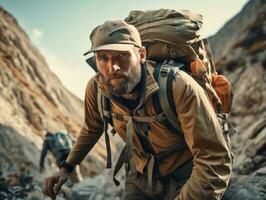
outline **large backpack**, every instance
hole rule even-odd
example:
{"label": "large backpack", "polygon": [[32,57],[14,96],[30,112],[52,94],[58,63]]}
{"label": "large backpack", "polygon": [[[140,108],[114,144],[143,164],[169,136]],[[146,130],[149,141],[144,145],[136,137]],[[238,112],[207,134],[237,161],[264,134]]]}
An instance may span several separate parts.
{"label": "large backpack", "polygon": [[147,52],[147,58],[157,62],[155,69],[155,78],[159,85],[160,89],[158,98],[160,104],[154,104],[161,106],[167,117],[171,125],[180,130],[178,119],[176,115],[172,96],[171,95],[171,87],[172,75],[177,70],[183,70],[193,77],[197,82],[207,93],[223,129],[229,144],[228,132],[235,132],[227,118],[231,108],[233,96],[231,84],[223,75],[218,75],[213,61],[211,49],[207,38],[201,39],[201,33],[203,22],[203,18],[200,14],[186,10],[179,11],[168,9],[158,9],[160,10],[140,11],[131,11],[129,15],[124,21],[135,26],[138,30],[143,44],[146,48]]}
{"label": "large backpack", "polygon": [[216,112],[223,112],[227,113],[230,111],[232,100],[232,94],[231,85],[225,77],[217,74],[213,60],[211,50],[207,39],[202,39],[201,36],[203,21],[202,15],[186,10],[178,11],[167,9],[159,9],[161,10],[141,11],[131,11],[129,15],[125,20],[126,22],[135,26],[138,30],[143,44],[146,48],[147,52],[147,59],[153,60],[159,63],[169,64],[173,68],[176,61],[185,64],[182,70],[188,72],[207,92]]}

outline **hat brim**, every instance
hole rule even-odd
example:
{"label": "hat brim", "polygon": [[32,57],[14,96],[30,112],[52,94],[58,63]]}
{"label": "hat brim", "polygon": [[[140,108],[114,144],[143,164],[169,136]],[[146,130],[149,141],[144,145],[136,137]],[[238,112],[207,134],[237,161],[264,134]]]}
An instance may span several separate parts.
{"label": "hat brim", "polygon": [[134,45],[132,44],[106,44],[108,45],[103,45],[96,48],[90,50],[83,54],[84,56],[90,53],[95,52],[101,50],[108,50],[123,51],[131,51],[133,49]]}

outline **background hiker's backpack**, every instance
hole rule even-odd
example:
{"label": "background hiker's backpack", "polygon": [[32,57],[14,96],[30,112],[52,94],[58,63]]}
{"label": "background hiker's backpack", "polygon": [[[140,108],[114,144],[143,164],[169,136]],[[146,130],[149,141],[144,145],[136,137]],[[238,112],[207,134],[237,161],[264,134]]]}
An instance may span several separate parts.
{"label": "background hiker's backpack", "polygon": [[48,140],[50,140],[50,144],[53,152],[56,152],[64,150],[70,150],[72,147],[72,140],[66,131],[60,131],[55,133],[48,137],[52,137]]}

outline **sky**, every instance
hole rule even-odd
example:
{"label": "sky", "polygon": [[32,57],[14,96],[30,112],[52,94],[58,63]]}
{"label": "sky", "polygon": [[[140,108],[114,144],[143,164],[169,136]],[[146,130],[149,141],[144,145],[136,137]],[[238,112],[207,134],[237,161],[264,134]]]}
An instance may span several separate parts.
{"label": "sky", "polygon": [[93,0],[48,0],[44,1],[38,0],[0,0],[0,5],[15,17],[20,25],[26,32],[44,57],[49,67],[59,78],[65,87],[78,97],[84,100],[85,89],[87,82],[94,74],[93,70],[86,64],[84,54],[90,47],[89,35],[93,28],[103,23],[104,21],[112,19],[122,19],[126,17],[131,10],[151,10],[165,8],[180,10],[191,10],[204,15],[203,36],[207,37],[214,34],[229,20],[239,12],[248,1],[248,0],[160,0]]}

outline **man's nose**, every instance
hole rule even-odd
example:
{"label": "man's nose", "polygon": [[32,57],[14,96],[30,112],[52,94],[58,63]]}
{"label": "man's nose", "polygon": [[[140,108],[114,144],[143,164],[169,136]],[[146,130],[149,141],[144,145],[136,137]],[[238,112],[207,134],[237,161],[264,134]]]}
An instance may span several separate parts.
{"label": "man's nose", "polygon": [[108,70],[107,73],[109,74],[113,74],[119,71],[120,69],[118,62],[114,59],[109,59],[107,63],[107,66],[106,66]]}
{"label": "man's nose", "polygon": [[115,63],[114,62],[111,66],[111,70],[113,73],[119,71],[120,69],[119,65]]}

